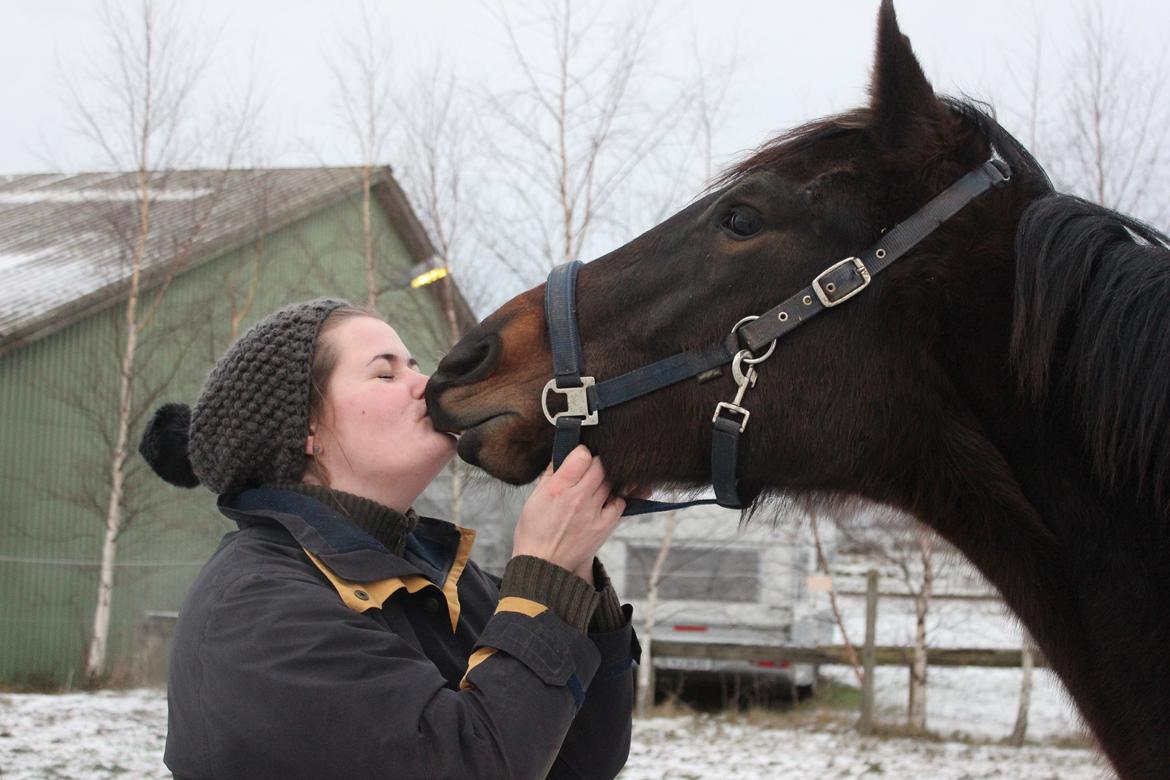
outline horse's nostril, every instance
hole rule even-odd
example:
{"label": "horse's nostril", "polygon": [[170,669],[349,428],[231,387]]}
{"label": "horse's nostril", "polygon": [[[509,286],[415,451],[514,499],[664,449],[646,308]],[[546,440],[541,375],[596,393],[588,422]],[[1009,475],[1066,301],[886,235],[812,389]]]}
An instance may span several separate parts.
{"label": "horse's nostril", "polygon": [[476,381],[490,375],[496,364],[499,352],[499,337],[495,334],[489,334],[480,338],[465,338],[459,341],[438,365],[433,379],[450,384],[463,384]]}

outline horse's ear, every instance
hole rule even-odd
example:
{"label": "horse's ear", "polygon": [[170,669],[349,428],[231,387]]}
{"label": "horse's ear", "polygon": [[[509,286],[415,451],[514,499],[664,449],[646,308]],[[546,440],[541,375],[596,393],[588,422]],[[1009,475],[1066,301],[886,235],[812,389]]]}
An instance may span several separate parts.
{"label": "horse's ear", "polygon": [[871,97],[871,110],[875,120],[875,129],[879,142],[887,148],[901,148],[913,143],[916,134],[932,124],[940,115],[940,105],[911,47],[909,39],[899,29],[892,0],[883,0],[878,18],[876,57],[870,89]]}

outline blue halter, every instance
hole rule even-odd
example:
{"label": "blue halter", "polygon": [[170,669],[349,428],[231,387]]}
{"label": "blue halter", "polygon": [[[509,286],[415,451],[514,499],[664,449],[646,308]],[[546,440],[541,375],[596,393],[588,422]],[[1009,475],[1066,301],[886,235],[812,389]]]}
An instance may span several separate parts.
{"label": "blue halter", "polygon": [[[762,315],[742,318],[724,339],[707,347],[679,353],[600,383],[584,373],[584,360],[577,320],[576,290],[581,261],[572,261],[556,267],[550,273],[546,284],[545,311],[553,359],[553,378],[542,389],[541,401],[545,416],[555,427],[552,459],[554,470],[580,442],[583,428],[598,425],[601,411],[692,377],[703,381],[729,364],[737,388],[732,402],[718,402],[712,420],[711,476],[716,498],[679,503],[628,499],[625,516],[713,503],[730,509],[743,509],[755,499],[759,489],[740,485],[737,476],[738,443],[751,415],[742,404],[747,389],[756,385],[755,365],[771,357],[776,341],[826,309],[838,306],[863,291],[877,275],[981,194],[1010,180],[1010,167],[996,155],[929,201],[922,209],[892,229],[860,256],[846,258],[825,269],[806,287]],[[553,414],[549,408],[550,393],[564,396],[568,409]]]}

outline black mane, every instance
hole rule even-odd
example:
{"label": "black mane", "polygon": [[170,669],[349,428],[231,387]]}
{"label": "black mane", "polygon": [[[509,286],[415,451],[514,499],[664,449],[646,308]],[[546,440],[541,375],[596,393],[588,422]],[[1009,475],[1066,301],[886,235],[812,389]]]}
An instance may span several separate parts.
{"label": "black mane", "polygon": [[1155,501],[1155,509],[1165,518],[1170,496],[1170,256],[1165,235],[1138,221],[1070,195],[1054,195],[1035,201],[1022,215],[1016,237],[1016,272],[1011,356],[1022,393],[1036,402],[1049,401],[1072,410],[1084,428],[1086,446],[1099,479],[1109,488],[1136,491],[1138,499]]}

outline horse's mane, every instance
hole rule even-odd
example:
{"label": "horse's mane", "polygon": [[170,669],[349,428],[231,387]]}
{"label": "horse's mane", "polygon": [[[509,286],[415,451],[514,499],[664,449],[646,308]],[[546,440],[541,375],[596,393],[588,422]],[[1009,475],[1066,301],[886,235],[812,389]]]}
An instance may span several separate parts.
{"label": "horse's mane", "polygon": [[1070,412],[1084,433],[1084,445],[1098,479],[1111,490],[1134,490],[1137,502],[1152,500],[1160,514],[1170,513],[1170,243],[1165,235],[1140,221],[1076,197],[1055,192],[1046,174],[1028,150],[998,124],[990,110],[973,102],[944,98],[945,105],[979,128],[994,150],[1011,165],[1013,178],[1026,180],[1027,189],[1040,195],[1023,210],[1015,236],[1016,270],[1010,355],[1021,395],[1037,403],[1049,403]]}
{"label": "horse's mane", "polygon": [[1170,486],[1170,258],[1166,236],[1141,222],[1073,196],[1056,194],[1033,201],[1022,215],[1016,235],[1016,272],[1011,355],[1022,394],[1037,402],[1052,401],[1070,408],[1085,431],[1085,444],[1099,478],[1111,489],[1136,489],[1138,500],[1153,499],[1159,512],[1166,512]]}

